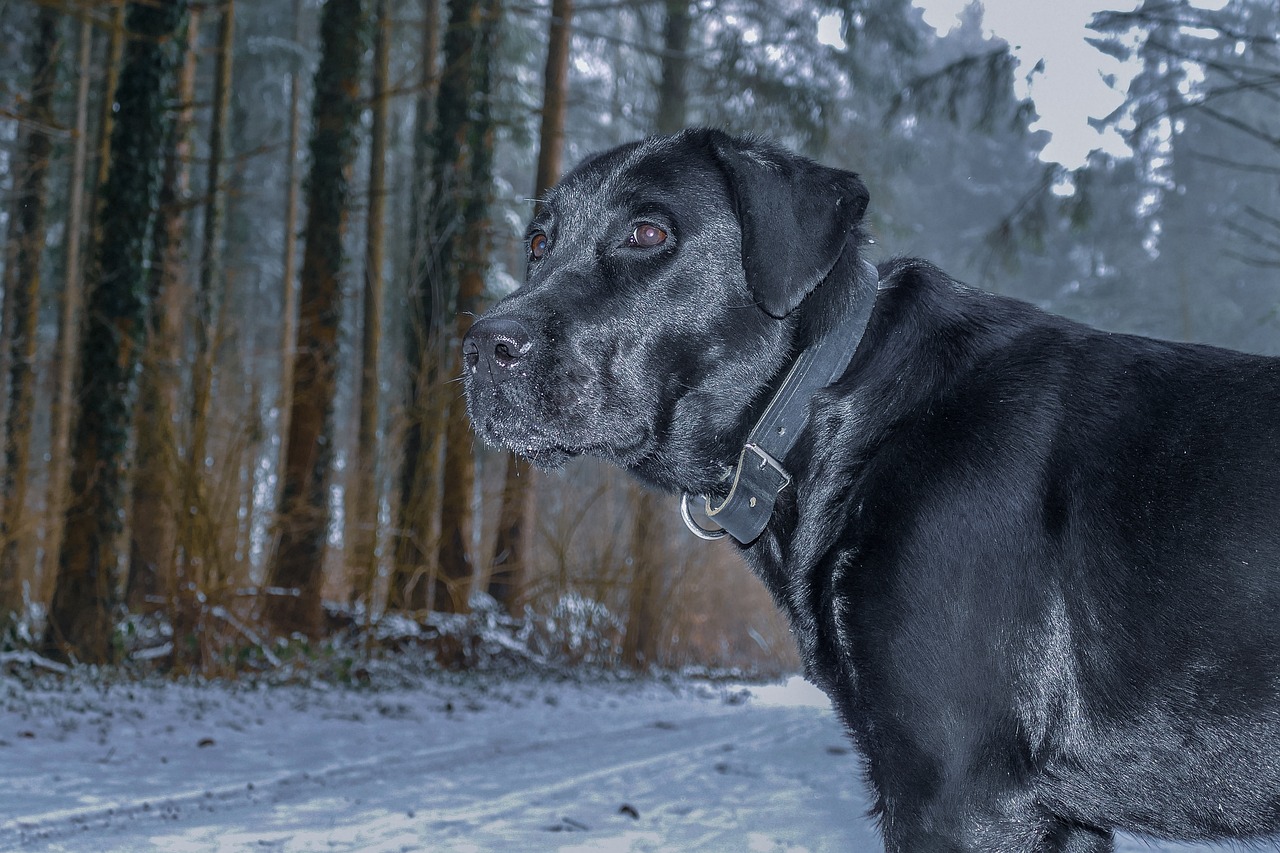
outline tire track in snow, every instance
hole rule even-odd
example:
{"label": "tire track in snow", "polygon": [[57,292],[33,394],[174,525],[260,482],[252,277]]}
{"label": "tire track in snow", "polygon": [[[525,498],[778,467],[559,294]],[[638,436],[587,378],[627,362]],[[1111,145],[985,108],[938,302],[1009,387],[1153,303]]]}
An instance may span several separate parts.
{"label": "tire track in snow", "polygon": [[[452,805],[426,806],[416,811],[416,816],[435,824],[471,823],[526,809],[540,800],[578,787],[666,762],[678,756],[687,763],[723,751],[741,742],[757,740],[773,726],[756,723],[747,725],[743,719],[718,715],[688,720],[678,724],[662,724],[604,733],[600,736],[609,739],[632,738],[635,742],[624,747],[610,746],[610,763],[601,764],[598,744],[578,738],[534,745],[519,751],[524,757],[573,746],[572,764],[575,768],[566,767],[566,753],[560,752],[552,756],[561,762],[546,772],[514,785],[509,777],[503,786],[508,792],[486,802]],[[618,760],[621,754],[630,754],[626,759]]]}
{"label": "tire track in snow", "polygon": [[[288,771],[266,777],[173,793],[18,816],[0,822],[0,851],[27,849],[33,841],[67,838],[96,828],[110,833],[139,821],[160,822],[177,831],[183,823],[212,817],[215,813],[281,805],[306,799],[328,788],[352,789],[406,775],[416,778],[430,799],[414,809],[418,818],[439,824],[473,821],[520,809],[531,800],[667,760],[676,755],[711,753],[764,731],[769,726],[748,724],[741,714],[719,713],[694,715],[567,738],[430,748],[371,756],[312,769]],[[515,762],[534,776],[520,784],[497,774],[475,778],[480,767],[496,765],[508,771]],[[430,803],[439,795],[452,796],[454,802]],[[568,757],[580,765],[575,773],[565,764]],[[495,788],[506,791],[481,803]],[[467,775],[456,775],[464,767]]]}

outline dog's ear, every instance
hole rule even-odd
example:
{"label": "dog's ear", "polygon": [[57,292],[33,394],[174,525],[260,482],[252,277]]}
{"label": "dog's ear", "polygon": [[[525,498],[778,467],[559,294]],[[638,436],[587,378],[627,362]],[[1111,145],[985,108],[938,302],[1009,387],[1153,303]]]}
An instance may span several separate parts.
{"label": "dog's ear", "polygon": [[761,307],[773,317],[782,318],[796,308],[813,289],[825,279],[845,249],[847,239],[856,235],[870,198],[867,188],[855,173],[826,167],[774,146],[736,139],[717,131],[709,135],[710,144],[734,194],[741,231],[743,265],[747,281]]}

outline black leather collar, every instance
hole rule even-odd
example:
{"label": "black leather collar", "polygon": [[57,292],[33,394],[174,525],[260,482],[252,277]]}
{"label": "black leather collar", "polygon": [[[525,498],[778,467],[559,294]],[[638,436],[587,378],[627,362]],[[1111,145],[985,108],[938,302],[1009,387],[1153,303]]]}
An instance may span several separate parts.
{"label": "black leather collar", "polygon": [[694,534],[705,539],[718,539],[730,534],[743,545],[750,544],[763,532],[772,514],[778,494],[792,482],[792,477],[782,464],[797,441],[809,418],[809,404],[814,393],[839,379],[846,370],[864,335],[878,293],[878,274],[874,265],[862,259],[856,285],[858,295],[854,307],[837,327],[830,330],[819,343],[801,352],[766,409],[754,426],[741,452],[728,494],[717,507],[704,496],[705,512],[722,530],[707,530],[693,519],[688,506],[690,494],[682,495],[681,510],[685,523]]}

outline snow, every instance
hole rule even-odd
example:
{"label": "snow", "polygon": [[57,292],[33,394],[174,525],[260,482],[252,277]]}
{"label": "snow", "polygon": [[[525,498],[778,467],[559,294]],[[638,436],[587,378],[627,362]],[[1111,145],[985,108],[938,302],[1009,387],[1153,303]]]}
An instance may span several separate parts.
{"label": "snow", "polygon": [[[881,850],[870,820],[859,764],[823,694],[797,678],[776,685],[742,685],[674,678],[630,680],[598,675],[594,681],[530,675],[507,677],[491,674],[425,676],[381,689],[168,682],[114,683],[102,677],[0,677],[0,851],[234,851],[754,851]],[[1232,848],[1159,846],[1123,839],[1120,850],[1206,851]]]}
{"label": "snow", "polygon": [[[1030,128],[1050,131],[1051,139],[1040,154],[1041,159],[1075,169],[1083,165],[1091,151],[1101,149],[1115,157],[1126,157],[1132,152],[1116,127],[1094,127],[1092,122],[1107,116],[1122,104],[1128,83],[1138,69],[1137,62],[1123,62],[1096,49],[1087,39],[1098,35],[1087,27],[1093,15],[1103,10],[1132,8],[1136,3],[1109,3],[1098,0],[1057,0],[1053,3],[1034,3],[1023,0],[981,0],[983,31],[1007,41],[1019,67],[1014,82],[1016,96],[1033,98],[1037,116]],[[962,11],[971,6],[975,0],[915,0],[927,22],[943,35],[959,24]]]}

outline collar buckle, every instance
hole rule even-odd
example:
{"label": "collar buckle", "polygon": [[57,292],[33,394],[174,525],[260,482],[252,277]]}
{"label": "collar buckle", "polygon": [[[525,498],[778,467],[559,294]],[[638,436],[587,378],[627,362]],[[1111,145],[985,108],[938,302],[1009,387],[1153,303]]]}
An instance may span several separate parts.
{"label": "collar buckle", "polygon": [[767,467],[771,468],[780,476],[782,481],[777,490],[779,494],[791,484],[792,478],[779,461],[766,451],[757,443],[750,442],[745,445],[745,449],[752,451],[760,457],[760,469]]}

